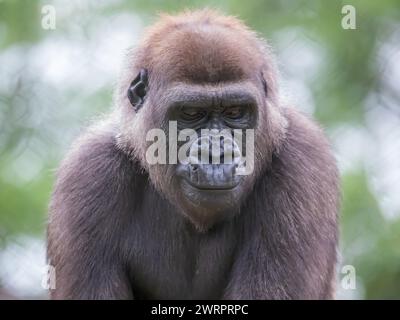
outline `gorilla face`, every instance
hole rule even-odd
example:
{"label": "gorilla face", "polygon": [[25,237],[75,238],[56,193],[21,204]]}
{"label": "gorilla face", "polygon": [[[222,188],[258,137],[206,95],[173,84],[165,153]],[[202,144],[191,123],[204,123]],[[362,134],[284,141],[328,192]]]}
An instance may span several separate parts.
{"label": "gorilla face", "polygon": [[[169,93],[168,98],[159,98],[165,104],[157,108],[166,110],[159,126],[166,128],[171,121],[176,122],[178,135],[186,130],[193,132],[189,141],[177,141],[178,155],[184,147],[185,161],[178,157],[178,164],[167,164],[167,168],[161,169],[158,164],[149,168],[150,176],[155,185],[169,198],[171,203],[180,209],[197,226],[201,229],[206,229],[217,221],[230,217],[239,210],[241,203],[250,192],[255,179],[252,172],[244,173],[249,149],[247,143],[248,129],[255,129],[258,117],[257,98],[254,94],[254,87],[244,82],[240,83],[223,85],[180,83],[172,89],[162,90]],[[142,70],[132,83],[128,93],[129,98],[136,110],[140,109],[145,99],[147,75]]]}
{"label": "gorilla face", "polygon": [[254,176],[252,172],[243,172],[248,163],[250,150],[247,139],[250,135],[249,129],[255,129],[257,117],[257,105],[255,99],[245,86],[240,86],[233,89],[228,86],[220,86],[210,90],[197,86],[193,87],[187,83],[183,86],[179,85],[185,89],[174,95],[174,100],[169,104],[166,118],[170,121],[176,121],[178,134],[187,130],[197,133],[187,141],[178,143],[178,148],[185,151],[186,161],[179,161],[172,172],[174,183],[170,186],[175,186],[173,201],[196,225],[206,228],[216,222],[233,216],[239,209],[242,202],[250,191],[254,181]]}
{"label": "gorilla face", "polygon": [[176,176],[179,192],[182,196],[182,204],[185,210],[199,216],[205,215],[213,217],[213,220],[226,216],[226,213],[238,208],[248,188],[246,176],[239,173],[245,163],[245,145],[234,137],[234,130],[240,134],[241,141],[243,131],[254,127],[255,118],[254,107],[250,104],[230,104],[228,99],[223,107],[220,101],[215,100],[214,105],[202,106],[180,106],[174,110],[172,118],[177,121],[179,130],[186,129],[194,129],[198,136],[190,142],[187,152],[188,158],[186,163],[178,163],[176,170]]}

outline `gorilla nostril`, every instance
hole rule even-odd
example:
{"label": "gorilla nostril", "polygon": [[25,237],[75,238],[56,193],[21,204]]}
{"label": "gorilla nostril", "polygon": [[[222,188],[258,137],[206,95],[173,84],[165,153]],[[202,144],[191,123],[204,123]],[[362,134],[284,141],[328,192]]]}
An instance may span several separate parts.
{"label": "gorilla nostril", "polygon": [[191,163],[190,167],[193,172],[196,172],[198,169],[198,165],[192,164]]}

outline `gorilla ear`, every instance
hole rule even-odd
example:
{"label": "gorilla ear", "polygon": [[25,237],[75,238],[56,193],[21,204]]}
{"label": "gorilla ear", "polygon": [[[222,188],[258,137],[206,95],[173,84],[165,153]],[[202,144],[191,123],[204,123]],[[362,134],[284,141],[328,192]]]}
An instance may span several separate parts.
{"label": "gorilla ear", "polygon": [[133,81],[132,81],[128,90],[128,98],[135,110],[137,112],[143,104],[144,99],[146,95],[148,84],[148,73],[147,69],[141,69],[139,73]]}

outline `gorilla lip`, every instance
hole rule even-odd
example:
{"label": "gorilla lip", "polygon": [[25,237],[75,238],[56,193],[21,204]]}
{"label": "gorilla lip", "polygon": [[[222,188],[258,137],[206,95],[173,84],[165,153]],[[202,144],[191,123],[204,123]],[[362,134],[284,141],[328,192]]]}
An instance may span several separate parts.
{"label": "gorilla lip", "polygon": [[183,182],[184,181],[192,187],[198,190],[205,191],[229,191],[234,189],[239,185],[240,181],[236,181],[232,183],[220,184],[195,184],[191,181],[186,178],[183,178]]}
{"label": "gorilla lip", "polygon": [[232,190],[238,186],[239,182],[238,182],[234,185],[195,185],[192,183],[188,181],[187,181],[191,186],[199,190],[206,191],[227,191]]}

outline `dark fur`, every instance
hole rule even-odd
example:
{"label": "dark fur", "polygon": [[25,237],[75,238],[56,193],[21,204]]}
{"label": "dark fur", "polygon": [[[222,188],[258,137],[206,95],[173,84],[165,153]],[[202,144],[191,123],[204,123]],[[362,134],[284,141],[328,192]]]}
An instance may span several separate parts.
{"label": "dark fur", "polygon": [[[60,168],[51,204],[48,234],[48,262],[56,268],[56,289],[51,292],[52,298],[93,299],[135,298],[142,299],[200,299],[204,298],[249,299],[323,299],[332,297],[336,262],[338,187],[337,170],[327,142],[319,128],[310,121],[290,108],[280,108],[275,110],[285,124],[273,122],[270,129],[266,127],[267,120],[259,122],[258,136],[274,134],[257,147],[256,168],[252,190],[241,205],[239,212],[225,221],[200,232],[164,194],[163,176],[151,175],[143,162],[139,141],[126,133],[121,135],[119,123],[114,118],[91,130],[79,140]],[[141,128],[150,128],[156,119],[149,120],[152,101],[148,101],[140,111],[148,123]],[[163,80],[155,79],[155,69],[149,61],[150,79],[160,91]],[[272,96],[277,95],[268,79],[274,76],[271,70],[266,77]],[[198,71],[196,81],[214,81],[218,78],[200,77]],[[285,127],[278,138],[273,130]],[[269,100],[269,112],[276,106]],[[126,100],[121,90],[120,104]],[[222,67],[221,78],[228,71]],[[213,14],[202,14],[212,20]],[[116,114],[130,112],[124,109]],[[142,62],[140,51],[137,59]]]}

